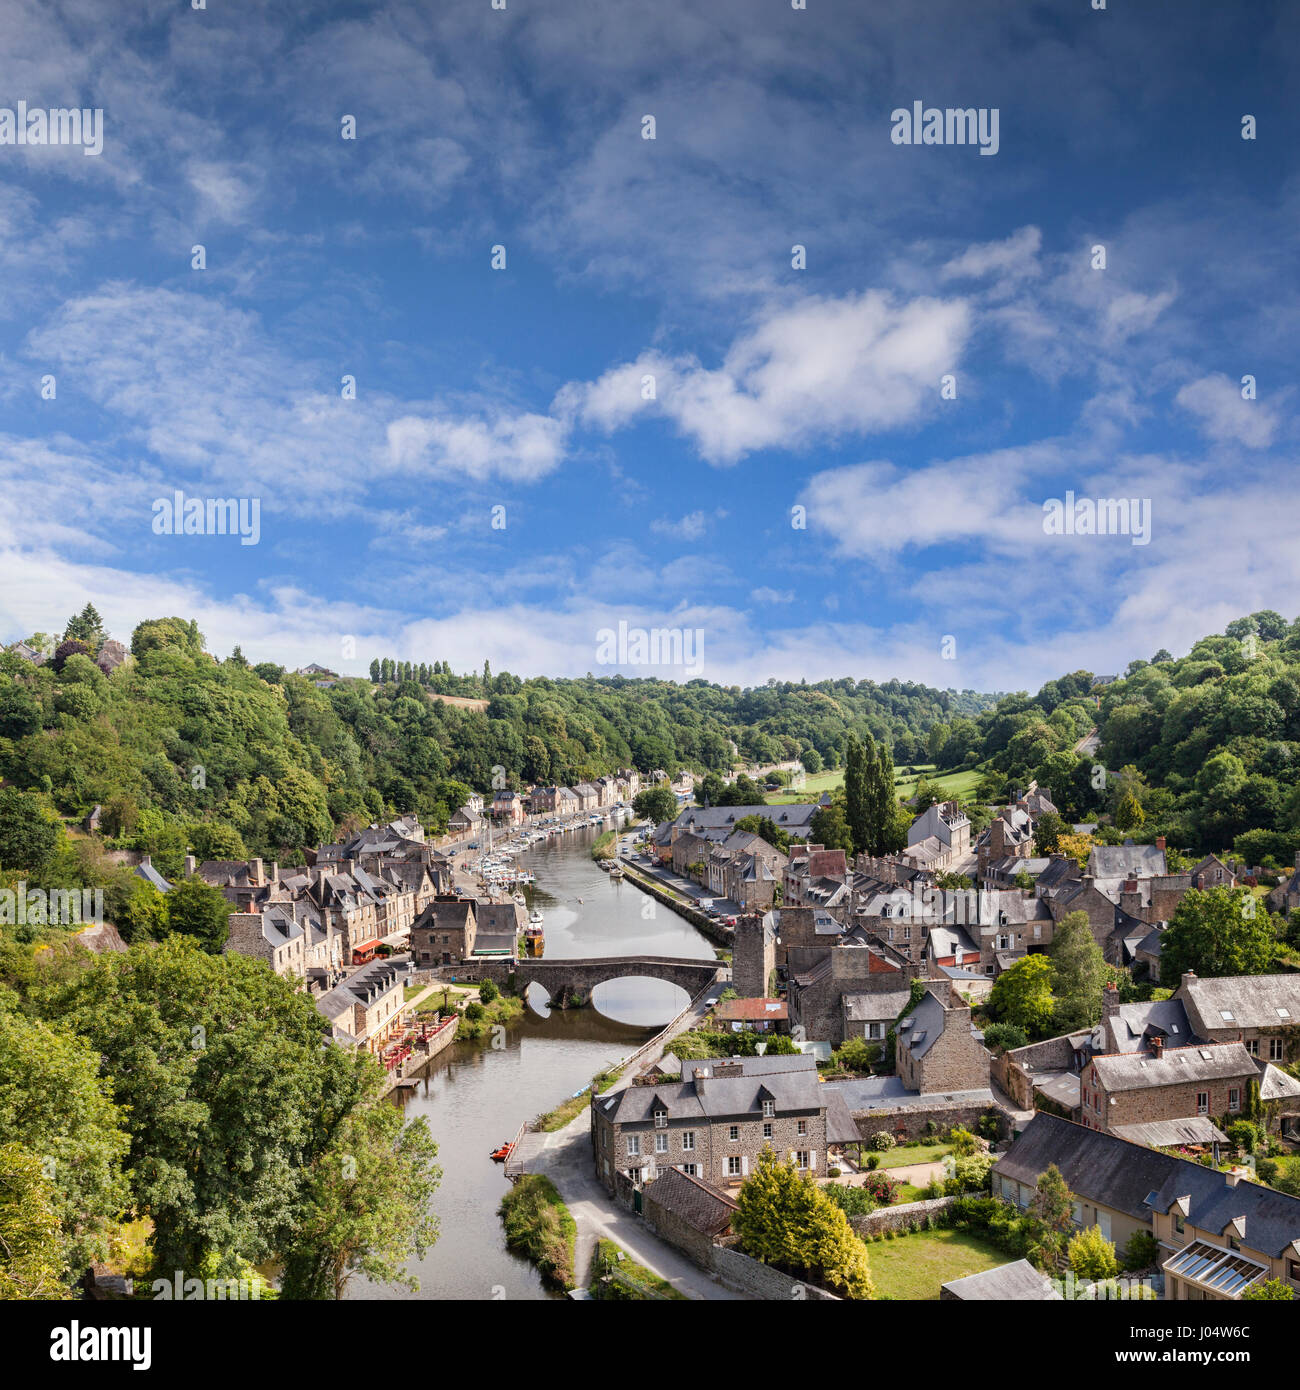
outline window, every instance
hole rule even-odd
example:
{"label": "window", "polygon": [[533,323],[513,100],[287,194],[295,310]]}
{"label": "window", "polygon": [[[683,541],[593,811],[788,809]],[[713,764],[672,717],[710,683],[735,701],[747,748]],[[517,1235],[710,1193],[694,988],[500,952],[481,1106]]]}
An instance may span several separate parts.
{"label": "window", "polygon": [[1228,1108],[1230,1112],[1236,1112],[1240,1110],[1241,1100],[1240,1092],[1239,1088],[1230,1088],[1228,1100]]}
{"label": "window", "polygon": [[730,1141],[738,1141],[739,1137],[739,1125],[731,1125],[729,1128],[729,1134],[728,1136]]}
{"label": "window", "polygon": [[797,1151],[795,1156],[796,1161],[795,1165],[797,1169],[806,1170],[809,1165],[809,1155],[808,1151]]}
{"label": "window", "polygon": [[774,1114],[774,1102],[770,1100],[764,1100],[762,1104],[762,1113],[765,1118],[771,1118]]}
{"label": "window", "polygon": [[1181,1213],[1175,1211],[1174,1216],[1174,1225],[1175,1231],[1179,1234],[1185,1233],[1185,1220]]}
{"label": "window", "polygon": [[1284,1040],[1280,1038],[1271,1038],[1269,1044],[1269,1057],[1271,1061],[1284,1061],[1285,1055]]}
{"label": "window", "polygon": [[1072,1205],[1072,1215],[1073,1221],[1076,1226],[1082,1226],[1083,1222],[1083,1206],[1082,1202],[1076,1200]]}
{"label": "window", "polygon": [[1259,1039],[1254,1039],[1246,1040],[1245,1045],[1248,1052],[1252,1057],[1258,1058],[1259,1054]]}
{"label": "window", "polygon": [[1197,1092],[1197,1113],[1201,1115],[1208,1114],[1209,1107],[1208,1092]]}
{"label": "window", "polygon": [[1288,1260],[1288,1278],[1293,1282],[1300,1283],[1300,1260]]}
{"label": "window", "polygon": [[609,1145],[608,1143],[609,1135],[608,1130],[602,1129],[601,1134],[601,1146],[603,1150],[608,1150]]}
{"label": "window", "polygon": [[797,1122],[797,1134],[801,1137],[806,1136],[807,1132],[807,1121],[802,1119]]}
{"label": "window", "polygon": [[694,1151],[695,1147],[695,1131],[684,1131],[682,1134],[682,1149],[687,1152]]}
{"label": "window", "polygon": [[628,1157],[636,1157],[640,1155],[640,1135],[628,1135],[626,1141],[627,1151]]}
{"label": "window", "polygon": [[693,1163],[682,1164],[682,1171],[686,1174],[693,1177],[697,1176],[697,1165]]}
{"label": "window", "polygon": [[911,936],[911,931],[910,926],[902,928],[902,940],[905,942],[910,942]]}
{"label": "window", "polygon": [[727,1171],[729,1176],[741,1176],[741,1157],[734,1155],[727,1158]]}
{"label": "window", "polygon": [[656,1108],[653,1113],[655,1128],[667,1128],[667,1110],[660,1108]]}
{"label": "window", "polygon": [[767,1140],[771,1140],[773,1133],[773,1127],[771,1122],[763,1122],[763,1138]]}

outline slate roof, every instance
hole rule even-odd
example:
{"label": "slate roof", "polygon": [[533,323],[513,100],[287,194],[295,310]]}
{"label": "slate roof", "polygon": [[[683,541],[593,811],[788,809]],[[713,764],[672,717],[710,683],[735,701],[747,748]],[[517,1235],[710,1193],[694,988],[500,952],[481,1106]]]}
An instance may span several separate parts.
{"label": "slate roof", "polygon": [[1149,1040],[1154,1035],[1164,1036],[1170,1046],[1179,1047],[1200,1041],[1191,1024],[1181,1001],[1176,999],[1120,1005],[1116,1015],[1102,1023],[1105,1036],[1104,1051],[1110,1053],[1135,1053],[1149,1050]]}
{"label": "slate roof", "polygon": [[738,1209],[737,1204],[724,1194],[701,1180],[686,1174],[675,1168],[661,1169],[659,1176],[644,1188],[644,1200],[656,1204],[696,1230],[709,1235],[717,1235],[729,1228],[733,1215]]}
{"label": "slate roof", "polygon": [[716,1119],[761,1115],[763,1099],[772,1099],[777,1113],[816,1112],[823,1108],[814,1060],[812,1071],[786,1071],[734,1076],[700,1078],[697,1073],[694,1080],[653,1086],[632,1086],[615,1093],[605,1105],[606,1113],[619,1123],[650,1123],[655,1108],[664,1107],[670,1119]]}
{"label": "slate roof", "polygon": [[1167,867],[1165,851],[1155,845],[1142,845],[1127,844],[1118,846],[1094,845],[1089,856],[1089,870],[1095,878],[1149,878],[1167,875]]}
{"label": "slate roof", "polygon": [[1209,1145],[1215,1143],[1228,1144],[1228,1139],[1207,1116],[1194,1116],[1181,1119],[1153,1121],[1115,1127],[1112,1133],[1123,1140],[1148,1146],[1163,1148],[1185,1145]]}
{"label": "slate roof", "polygon": [[906,1048],[913,1057],[924,1057],[943,1032],[946,1022],[946,1011],[940,1001],[928,991],[924,998],[907,1018],[900,1022],[897,1032],[897,1045]]}
{"label": "slate roof", "polygon": [[681,812],[674,823],[679,830],[692,830],[725,831],[730,834],[738,822],[753,814],[768,818],[783,829],[807,829],[818,808],[814,803],[793,803],[784,805],[727,806],[711,807],[690,807]]}
{"label": "slate roof", "polygon": [[[1185,1001],[1190,1015],[1202,1030],[1221,1030],[1227,1028],[1273,1028],[1289,1025],[1300,1026],[1300,974],[1275,974],[1190,980],[1179,992]],[[1221,1016],[1225,1011],[1233,1015],[1229,1020]],[[1287,1010],[1287,1016],[1281,1015],[1280,1010]]]}
{"label": "slate roof", "polygon": [[1022,1259],[942,1284],[942,1290],[952,1297],[965,1301],[1039,1301],[1062,1300],[1062,1295],[1052,1284],[1050,1280],[1026,1260]]}
{"label": "slate roof", "polygon": [[845,1019],[850,1022],[870,1022],[896,1019],[910,1001],[910,988],[875,992],[847,993],[841,996]]}
{"label": "slate roof", "polygon": [[1241,1042],[1229,1043],[1166,1047],[1161,1058],[1143,1054],[1105,1055],[1093,1058],[1092,1064],[1103,1087],[1108,1092],[1141,1090],[1195,1082],[1256,1076],[1258,1068]]}

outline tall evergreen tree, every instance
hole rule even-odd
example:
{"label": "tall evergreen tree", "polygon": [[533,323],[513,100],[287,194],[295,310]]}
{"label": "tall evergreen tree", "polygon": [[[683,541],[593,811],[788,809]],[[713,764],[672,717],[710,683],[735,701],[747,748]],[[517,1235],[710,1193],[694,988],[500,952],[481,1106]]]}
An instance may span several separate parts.
{"label": "tall evergreen tree", "polygon": [[870,797],[871,770],[875,755],[874,741],[868,733],[866,749],[853,733],[847,739],[845,781],[846,817],[855,854],[869,849],[872,836]]}
{"label": "tall evergreen tree", "polygon": [[375,657],[370,664],[369,672],[372,683],[378,683],[381,678],[381,664],[379,659]]}

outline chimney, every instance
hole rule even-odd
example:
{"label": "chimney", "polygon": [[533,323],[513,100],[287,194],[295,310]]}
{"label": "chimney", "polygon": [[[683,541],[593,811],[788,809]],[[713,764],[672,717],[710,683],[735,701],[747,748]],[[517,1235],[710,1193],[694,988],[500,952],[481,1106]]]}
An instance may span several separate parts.
{"label": "chimney", "polygon": [[1163,1057],[1165,1044],[1165,1040],[1162,1035],[1156,1034],[1151,1037],[1150,1044],[1152,1057],[1158,1060]]}
{"label": "chimney", "polygon": [[184,865],[184,871],[187,876],[191,876],[195,873],[197,865],[195,856],[191,854],[185,856]]}
{"label": "chimney", "polygon": [[1182,974],[1180,984],[1180,989],[1185,990],[1192,984],[1196,983],[1198,978],[1194,971],[1187,971]]}
{"label": "chimney", "polygon": [[142,866],[152,866],[151,853],[147,852],[141,855],[140,864]]}
{"label": "chimney", "polygon": [[263,860],[259,857],[251,860],[252,870],[252,880],[255,885],[260,886],[265,883]]}
{"label": "chimney", "polygon": [[275,883],[279,881],[279,867],[278,862],[273,861],[270,867],[268,878],[269,882]]}
{"label": "chimney", "polygon": [[1162,835],[1157,837],[1155,841],[1155,845],[1159,850],[1164,851],[1166,848],[1166,837]]}
{"label": "chimney", "polygon": [[938,999],[946,1008],[950,1006],[952,1001],[952,982],[948,978],[927,980],[926,984],[928,992]]}
{"label": "chimney", "polygon": [[1103,994],[1103,1020],[1112,1018],[1118,1015],[1120,1007],[1120,998],[1117,986],[1112,982],[1106,985]]}

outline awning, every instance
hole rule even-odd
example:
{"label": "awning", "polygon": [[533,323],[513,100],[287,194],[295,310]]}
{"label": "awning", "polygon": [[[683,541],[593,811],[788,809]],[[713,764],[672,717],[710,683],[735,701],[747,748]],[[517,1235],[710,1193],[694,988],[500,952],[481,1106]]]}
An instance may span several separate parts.
{"label": "awning", "polygon": [[383,944],[381,939],[377,938],[359,943],[353,947],[354,953],[369,950],[373,950]]}
{"label": "awning", "polygon": [[1233,1250],[1214,1246],[1204,1242],[1193,1242],[1168,1260],[1163,1267],[1166,1275],[1175,1275],[1216,1293],[1235,1299],[1251,1284],[1268,1275],[1268,1267]]}

